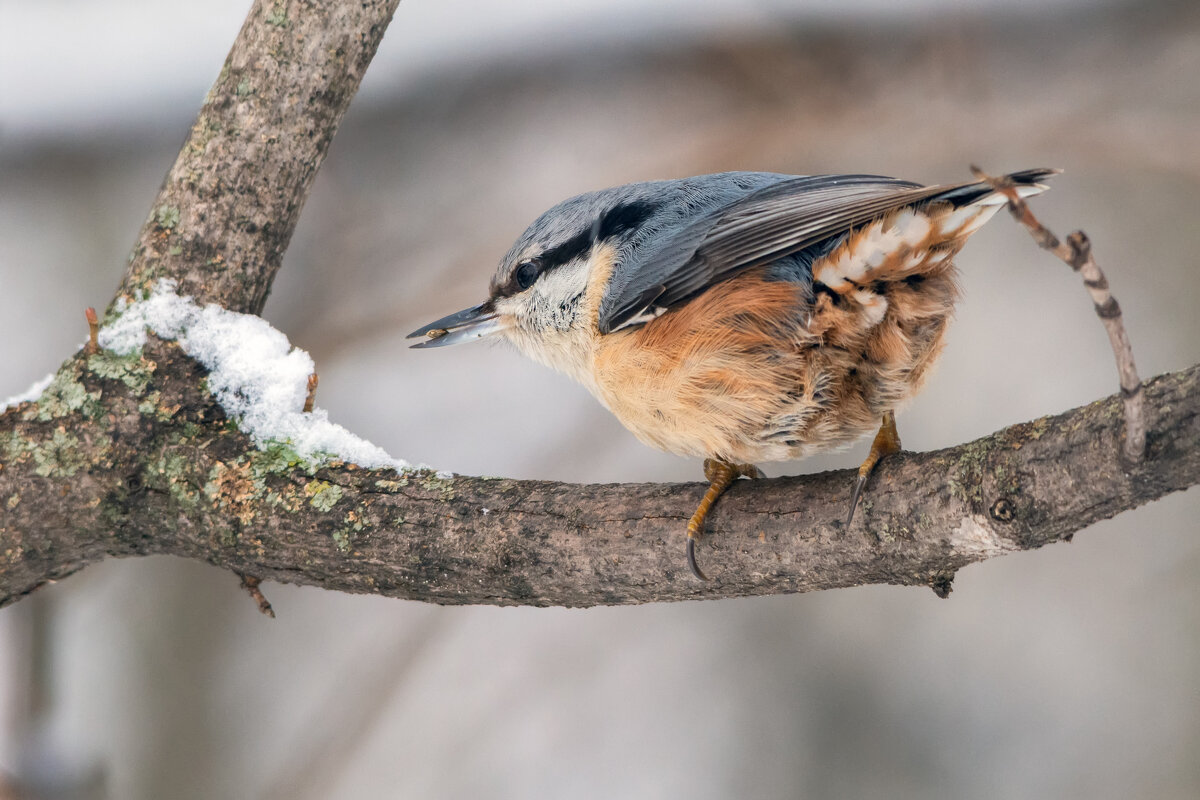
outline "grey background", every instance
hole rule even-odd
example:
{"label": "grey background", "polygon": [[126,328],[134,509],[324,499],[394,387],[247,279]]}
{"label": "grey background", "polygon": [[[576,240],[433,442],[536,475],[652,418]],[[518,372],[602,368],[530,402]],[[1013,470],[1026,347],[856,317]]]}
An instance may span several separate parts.
{"label": "grey background", "polygon": [[[167,557],[103,563],[0,613],[0,771],[34,798],[582,797],[1187,798],[1200,794],[1200,552],[1194,489],[1082,532],[1073,542],[964,569],[948,602],[923,589],[878,587],[742,601],[591,610],[443,608],[266,584],[280,618],[263,619],[229,573]],[[1084,226],[1122,304],[1143,375],[1184,367],[1200,358],[1196,253],[1200,251],[1200,14],[1194,4],[770,2],[513,4],[404,2],[319,177],[265,315],[317,359],[320,403],[339,422],[403,458],[461,472],[584,481],[699,480],[700,464],[643,448],[578,387],[498,346],[408,352],[401,337],[423,322],[479,301],[496,260],[533,217],[568,194],[615,183],[730,169],[874,172],[928,182],[962,180],[971,161],[995,171],[1047,165],[1067,168],[1035,210],[1060,234]],[[150,202],[245,14],[244,3],[0,1],[0,398],[21,391],[69,354],[85,336],[82,308],[107,303]],[[898,423],[908,449],[943,447],[1116,391],[1107,342],[1076,276],[1041,252],[1005,217],[996,217],[961,254],[965,293],[940,370]],[[845,454],[765,467],[770,475],[856,465],[866,443]]]}

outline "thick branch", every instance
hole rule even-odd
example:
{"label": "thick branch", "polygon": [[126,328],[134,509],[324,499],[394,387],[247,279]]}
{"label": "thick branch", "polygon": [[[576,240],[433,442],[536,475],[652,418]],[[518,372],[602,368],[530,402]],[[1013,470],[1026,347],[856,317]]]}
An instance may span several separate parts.
{"label": "thick branch", "polygon": [[133,251],[120,293],[127,296],[146,291],[161,278],[175,278],[181,290],[201,304],[214,302],[236,311],[258,313],[262,308],[314,178],[342,118],[400,0],[363,0],[359,2],[312,2],[308,0],[256,0],[217,79],[206,98],[180,154],[167,175]]}
{"label": "thick branch", "polygon": [[967,563],[1064,539],[1092,523],[1200,481],[1200,365],[1146,383],[1148,447],[1145,461],[1127,473],[1121,462],[1122,400],[1116,395],[1064,414],[1008,428],[981,440],[946,450],[892,457],[882,464],[851,529],[842,524],[853,473],[846,471],[737,484],[718,504],[700,548],[713,583],[702,586],[689,577],[681,555],[685,522],[704,490],[703,484],[584,485],[369,471],[345,464],[308,474],[287,450],[257,451],[199,388],[203,374],[176,346],[152,341],[141,358],[83,354],[65,367],[39,404],[24,404],[0,418],[0,606],[104,557],[163,553],[198,559],[266,579],[435,602],[582,606],[805,591],[870,583],[925,584],[945,592],[954,573]]}

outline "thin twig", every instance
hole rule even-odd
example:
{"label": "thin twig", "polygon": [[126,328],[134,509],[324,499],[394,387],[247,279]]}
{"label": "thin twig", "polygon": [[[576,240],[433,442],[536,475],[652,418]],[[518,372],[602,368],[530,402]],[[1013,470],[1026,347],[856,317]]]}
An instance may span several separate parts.
{"label": "thin twig", "polygon": [[257,604],[260,612],[272,618],[275,618],[275,614],[270,603],[260,589],[261,579],[247,574],[235,572],[241,580],[242,587],[248,592],[251,597]]}
{"label": "thin twig", "polygon": [[1123,401],[1125,424],[1124,454],[1129,463],[1138,463],[1143,459],[1146,441],[1146,429],[1143,385],[1137,373],[1133,352],[1123,321],[1120,306],[1111,292],[1105,275],[1094,260],[1090,240],[1082,230],[1075,231],[1062,241],[1036,218],[1010,181],[989,175],[973,164],[970,168],[976,177],[987,182],[1007,199],[1009,211],[1016,220],[1027,229],[1040,247],[1052,253],[1080,274],[1093,301],[1096,312],[1105,327],[1116,362]]}
{"label": "thin twig", "polygon": [[317,373],[313,372],[308,378],[307,385],[307,392],[305,402],[303,408],[303,413],[312,413],[315,403],[315,392],[317,388],[319,379]]}
{"label": "thin twig", "polygon": [[85,348],[85,353],[89,355],[93,355],[99,352],[98,336],[99,324],[97,314],[93,307],[89,307],[85,309],[85,317],[88,323],[89,329],[89,338]]}

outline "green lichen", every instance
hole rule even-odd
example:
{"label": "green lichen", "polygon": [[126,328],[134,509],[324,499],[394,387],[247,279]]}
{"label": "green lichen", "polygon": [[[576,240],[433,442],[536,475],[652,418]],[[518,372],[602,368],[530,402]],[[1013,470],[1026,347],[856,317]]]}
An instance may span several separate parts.
{"label": "green lichen", "polygon": [[192,483],[191,461],[181,453],[172,452],[161,455],[147,464],[145,482],[146,486],[162,486],[169,494],[184,510],[192,511],[200,504],[200,494]]}
{"label": "green lichen", "polygon": [[299,466],[307,466],[307,460],[293,449],[290,442],[271,441],[267,443],[265,447],[248,455],[252,473],[257,479],[270,475],[280,475],[289,473]]}
{"label": "green lichen", "polygon": [[16,432],[0,432],[0,452],[4,457],[4,462],[11,463],[22,460],[36,449],[36,444],[26,439]]}
{"label": "green lichen", "polygon": [[304,491],[309,497],[309,504],[318,511],[329,512],[336,505],[343,495],[343,489],[339,486],[324,481],[316,480],[307,484]]}
{"label": "green lichen", "polygon": [[290,26],[290,22],[285,8],[282,3],[276,2],[273,6],[272,10],[268,13],[265,19],[267,23],[273,26],[281,28],[286,28]]}
{"label": "green lichen", "polygon": [[375,487],[383,491],[390,492],[395,492],[408,485],[408,480],[407,475],[401,475],[400,480],[378,480],[374,482]]}
{"label": "green lichen", "polygon": [[243,78],[237,85],[235,90],[237,97],[245,97],[254,92],[248,78]]}
{"label": "green lichen", "polygon": [[350,553],[350,533],[345,527],[334,532],[332,536],[335,544],[339,551],[345,554]]}
{"label": "green lichen", "polygon": [[947,480],[947,485],[955,495],[965,503],[978,504],[982,502],[982,485],[983,467],[992,450],[992,444],[987,438],[960,446],[960,454],[954,463],[955,471]]}
{"label": "green lichen", "polygon": [[[213,121],[206,115],[202,113],[193,126],[187,145],[187,151],[192,156],[198,157],[206,151],[208,144],[222,131],[219,123]],[[221,81],[219,80],[210,90],[206,99],[206,103],[213,99],[214,93]],[[190,174],[189,179],[195,180]]]}
{"label": "green lichen", "polygon": [[218,538],[223,546],[230,548],[236,547],[239,539],[238,531],[232,527],[221,528],[218,534]]}
{"label": "green lichen", "polygon": [[[191,441],[206,437],[207,431],[200,425],[192,421],[185,421],[179,430],[179,436],[181,441]],[[164,408],[163,413],[169,412],[173,415],[174,411]]]}
{"label": "green lichen", "polygon": [[35,465],[35,474],[44,477],[70,477],[89,465],[90,458],[80,450],[81,444],[79,439],[61,427],[54,431],[49,442],[34,447],[32,454]]}
{"label": "green lichen", "polygon": [[272,507],[279,508],[289,513],[295,513],[301,510],[305,500],[306,495],[290,483],[282,492],[268,491],[263,501]]}
{"label": "green lichen", "polygon": [[94,418],[100,413],[100,392],[89,392],[85,386],[78,381],[74,373],[63,370],[56,374],[53,380],[37,401],[35,408],[26,413],[26,420],[35,417],[40,421],[47,421],[67,416],[78,412],[87,417]]}
{"label": "green lichen", "polygon": [[120,381],[136,395],[141,396],[147,389],[157,365],[143,359],[139,353],[121,355],[108,351],[102,351],[88,357],[87,369],[95,375],[101,378]]}
{"label": "green lichen", "polygon": [[422,470],[415,474],[418,484],[425,490],[439,494],[442,500],[447,501],[455,499],[456,495],[453,478],[447,478],[439,477],[437,473],[431,470]]}
{"label": "green lichen", "polygon": [[161,400],[161,394],[157,391],[151,391],[138,403],[138,412],[144,416],[148,416],[153,415],[162,422],[170,418],[165,409],[160,409],[159,404]]}
{"label": "green lichen", "polygon": [[173,230],[179,225],[181,216],[180,209],[174,206],[165,205],[158,207],[155,211],[155,223],[158,228],[164,230]]}
{"label": "green lichen", "polygon": [[361,508],[347,512],[342,521],[343,525],[332,534],[335,544],[342,553],[349,553],[355,540],[365,536],[368,530],[373,524]]}
{"label": "green lichen", "polygon": [[202,492],[206,498],[219,504],[220,494],[220,464],[210,468],[207,479],[202,488]]}
{"label": "green lichen", "polygon": [[28,452],[26,440],[18,433],[10,431],[0,431],[0,464],[15,462],[21,459],[22,455]]}
{"label": "green lichen", "polygon": [[320,450],[316,450],[305,457],[306,469],[312,474],[319,467],[339,467],[345,464],[344,460],[335,454],[327,451]]}
{"label": "green lichen", "polygon": [[[297,469],[302,470],[309,475],[313,475],[321,467],[338,465],[342,462],[329,453],[318,451],[305,455],[296,450],[293,441],[286,440],[268,440],[260,445],[258,449],[247,456],[250,468],[256,479],[270,475],[286,475]],[[231,431],[238,430],[236,425],[232,420],[227,423],[227,429]]]}

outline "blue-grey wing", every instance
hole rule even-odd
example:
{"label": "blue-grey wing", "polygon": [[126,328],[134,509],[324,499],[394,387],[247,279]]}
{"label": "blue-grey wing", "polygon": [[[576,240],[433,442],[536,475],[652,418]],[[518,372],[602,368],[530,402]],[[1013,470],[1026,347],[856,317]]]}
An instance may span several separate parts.
{"label": "blue-grey wing", "polygon": [[[646,312],[666,309],[743,270],[770,263],[813,247],[904,206],[938,200],[962,205],[992,191],[981,182],[929,187],[888,177],[865,175],[798,176],[776,182],[701,214],[670,233],[640,247],[614,277],[600,305],[599,328],[605,334],[639,318]],[[1031,182],[1052,172],[1047,170],[1031,170],[1009,176],[1018,182]]]}

